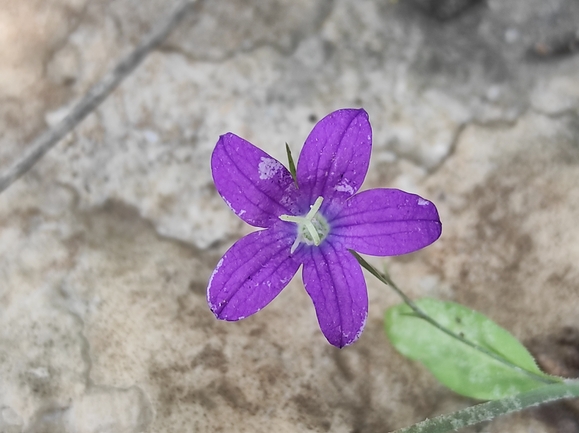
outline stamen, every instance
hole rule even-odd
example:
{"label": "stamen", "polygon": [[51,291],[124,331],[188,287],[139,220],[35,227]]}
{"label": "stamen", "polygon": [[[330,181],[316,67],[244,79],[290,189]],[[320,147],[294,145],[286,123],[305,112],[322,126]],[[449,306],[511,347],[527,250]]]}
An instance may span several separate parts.
{"label": "stamen", "polygon": [[294,216],[288,215],[280,215],[279,218],[280,220],[288,222],[292,222],[298,224],[300,224],[304,222],[305,218],[303,217]]}
{"label": "stamen", "polygon": [[300,238],[301,237],[297,236],[290,250],[290,254],[293,254],[299,245],[300,243]]}
{"label": "stamen", "polygon": [[298,234],[290,250],[291,255],[295,251],[301,242],[311,245],[319,246],[322,240],[321,236],[326,237],[327,233],[327,223],[323,217],[323,216],[317,214],[323,202],[323,197],[319,196],[316,200],[313,205],[311,205],[308,213],[304,216],[284,215],[280,215],[279,219],[283,221],[295,223],[298,225]]}
{"label": "stamen", "polygon": [[310,221],[311,221],[317,212],[320,208],[323,201],[323,197],[321,196],[316,199],[316,200],[312,206],[311,204],[310,210],[308,213],[305,218]]}

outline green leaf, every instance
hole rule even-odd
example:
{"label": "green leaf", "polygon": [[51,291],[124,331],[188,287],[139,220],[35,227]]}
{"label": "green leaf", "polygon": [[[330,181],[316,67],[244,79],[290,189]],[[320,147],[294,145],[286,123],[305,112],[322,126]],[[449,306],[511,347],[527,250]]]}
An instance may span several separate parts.
{"label": "green leaf", "polygon": [[288,161],[288,167],[294,181],[297,187],[296,169],[291,150],[289,146],[288,143],[285,143],[286,150]]}
{"label": "green leaf", "polygon": [[385,316],[385,329],[390,340],[398,351],[409,358],[423,363],[440,382],[452,390],[464,396],[486,400],[496,400],[545,386],[545,382],[557,382],[561,380],[545,374],[540,371],[531,355],[515,337],[482,314],[455,303],[425,298],[415,302],[417,306],[442,326],[508,362],[504,363],[446,334],[415,314],[408,305],[402,304],[388,309]]}

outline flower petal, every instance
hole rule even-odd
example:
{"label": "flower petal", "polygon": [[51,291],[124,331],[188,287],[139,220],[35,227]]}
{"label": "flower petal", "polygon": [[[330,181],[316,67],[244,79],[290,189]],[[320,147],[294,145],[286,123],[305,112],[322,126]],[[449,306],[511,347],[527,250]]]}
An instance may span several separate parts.
{"label": "flower petal", "polygon": [[259,227],[269,227],[278,221],[278,217],[283,214],[296,214],[295,195],[297,190],[290,173],[281,163],[247,141],[231,133],[227,133],[220,138],[212,154],[211,163],[213,177],[217,190],[228,205],[239,217],[249,224]]}
{"label": "flower petal", "polygon": [[314,304],[320,328],[330,344],[341,348],[354,342],[361,334],[366,322],[368,307],[368,301],[366,285],[360,266],[352,255],[345,250],[336,249],[331,242],[326,242],[319,247],[311,247],[305,257],[303,271],[303,277],[305,288]]}
{"label": "flower petal", "polygon": [[309,204],[313,203],[318,196],[348,199],[361,187],[367,172],[370,158],[372,133],[367,113],[362,109],[341,109],[330,114],[317,123],[306,140],[298,161],[297,172],[297,178],[300,189],[309,193]]}
{"label": "flower petal", "polygon": [[442,227],[437,210],[433,203],[418,196],[395,189],[372,189],[360,193],[350,199],[330,223],[330,230],[335,239],[341,241],[346,248],[355,250],[360,253],[379,256],[389,256],[405,254],[418,250],[434,242],[440,236]]}
{"label": "flower petal", "polygon": [[240,320],[260,310],[272,301],[289,282],[300,266],[300,261],[290,255],[290,249],[296,234],[279,228],[284,223],[280,222],[277,226],[249,234],[238,241],[227,251],[219,262],[210,278],[207,291],[207,298],[209,306],[218,319],[231,321]]}

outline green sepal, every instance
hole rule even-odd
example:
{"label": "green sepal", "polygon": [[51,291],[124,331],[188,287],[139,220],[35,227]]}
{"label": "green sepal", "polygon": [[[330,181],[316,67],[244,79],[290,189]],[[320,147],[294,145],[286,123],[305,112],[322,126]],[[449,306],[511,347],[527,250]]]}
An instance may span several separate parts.
{"label": "green sepal", "polygon": [[291,151],[291,150],[287,142],[285,144],[288,161],[288,167],[294,181],[296,185],[296,187],[298,186],[296,174],[296,168],[293,157]]}

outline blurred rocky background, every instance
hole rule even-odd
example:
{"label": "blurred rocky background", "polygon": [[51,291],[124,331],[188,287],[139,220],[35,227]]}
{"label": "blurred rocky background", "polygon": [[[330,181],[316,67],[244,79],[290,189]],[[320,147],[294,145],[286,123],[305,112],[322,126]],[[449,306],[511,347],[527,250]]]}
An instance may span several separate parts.
{"label": "blurred rocky background", "polygon": [[[345,107],[365,107],[375,130],[372,160],[365,187],[395,187],[421,194],[438,204],[444,231],[438,243],[416,254],[372,262],[378,266],[387,265],[392,275],[413,298],[428,296],[460,302],[489,316],[525,342],[548,372],[570,376],[579,375],[579,51],[579,3],[575,0],[215,0],[200,1],[192,12],[120,87],[29,172],[0,195],[0,433],[120,432],[385,432],[475,403],[442,388],[421,366],[404,359],[388,344],[381,321],[386,308],[400,302],[392,292],[369,277],[370,314],[365,333],[355,345],[339,350],[327,344],[317,326],[314,311],[299,277],[264,311],[239,323],[217,322],[206,306],[204,287],[219,257],[238,237],[250,231],[218,197],[212,182],[208,159],[219,135],[232,130],[283,161],[286,140],[297,154],[314,123],[330,111]],[[0,174],[24,154],[33,138],[63,118],[86,91],[175,6],[166,0],[0,0]],[[579,432],[578,405],[563,403],[502,418],[471,431],[500,432]]]}

